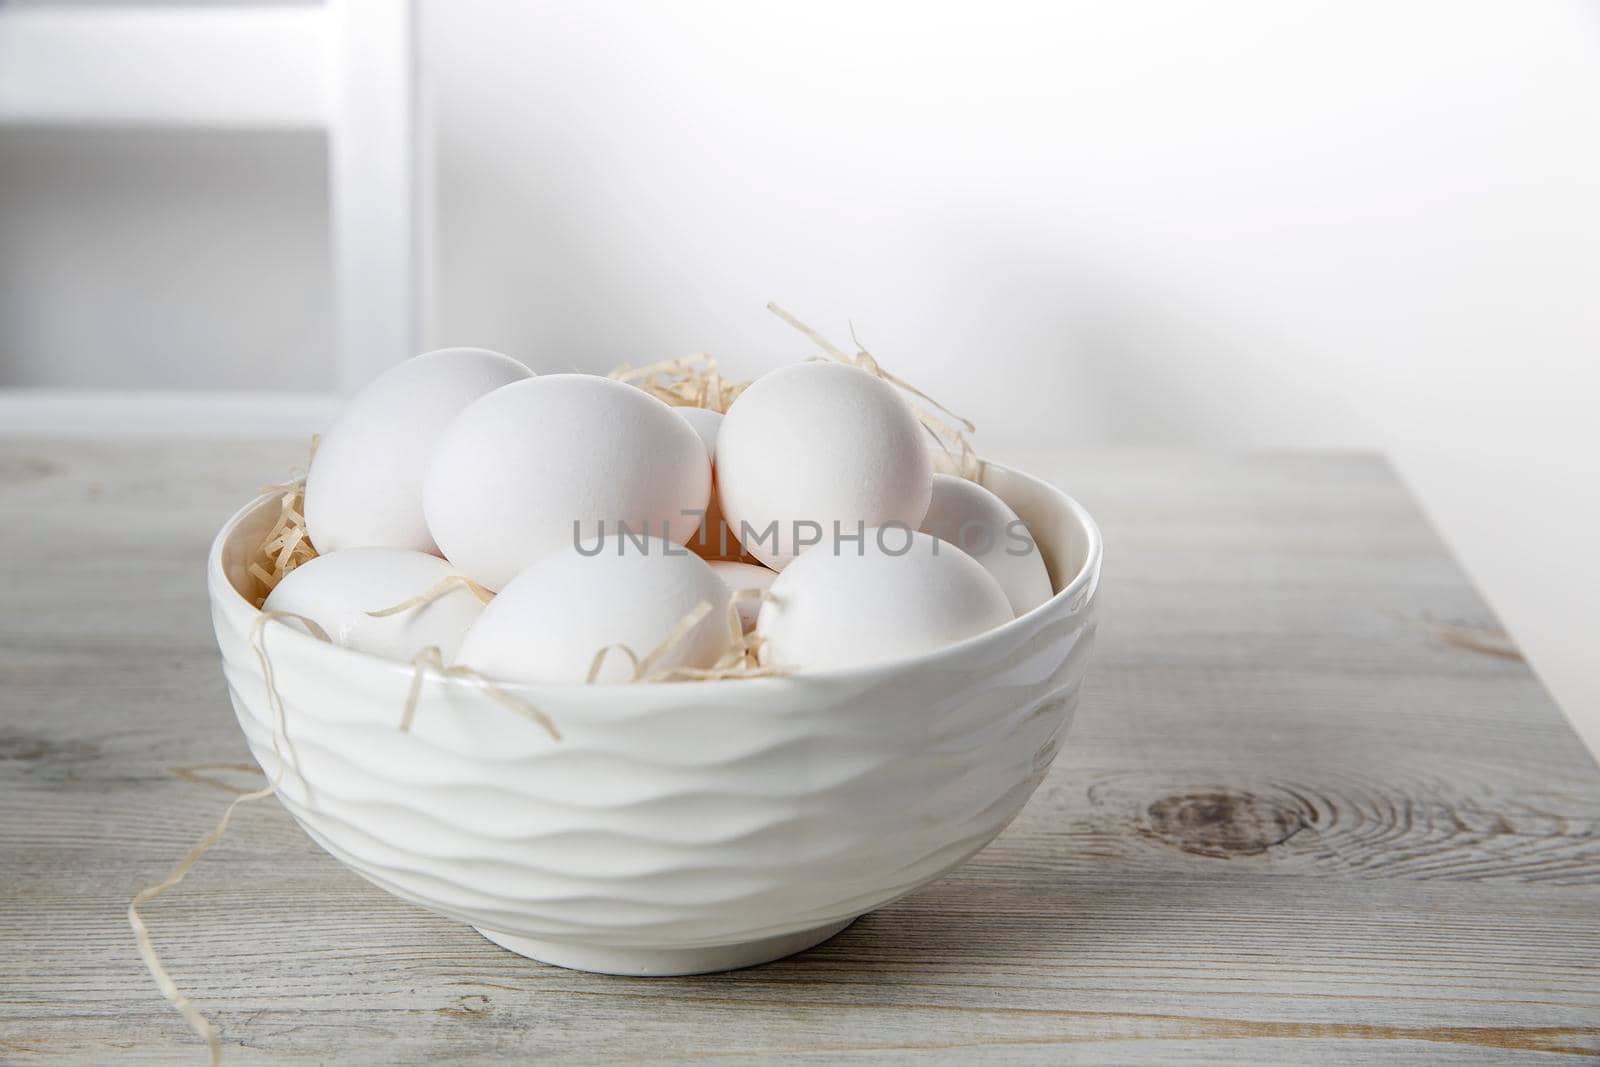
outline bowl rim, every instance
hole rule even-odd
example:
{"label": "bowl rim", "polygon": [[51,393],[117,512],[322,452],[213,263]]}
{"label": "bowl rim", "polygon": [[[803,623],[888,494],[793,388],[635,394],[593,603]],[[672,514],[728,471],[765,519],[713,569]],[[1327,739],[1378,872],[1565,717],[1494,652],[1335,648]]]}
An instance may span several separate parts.
{"label": "bowl rim", "polygon": [[[1088,510],[1071,495],[1047,480],[1001,463],[985,460],[983,466],[1025,481],[1055,497],[1079,525],[1087,540],[1084,561],[1074,576],[1047,600],[1005,623],[978,634],[914,655],[843,667],[804,670],[788,675],[708,680],[638,682],[599,686],[573,681],[536,682],[490,679],[494,686],[509,692],[614,693],[630,690],[659,692],[666,686],[678,691],[686,687],[714,687],[714,691],[732,693],[799,683],[860,682],[878,676],[886,679],[989,644],[1002,644],[1026,622],[1076,597],[1085,587],[1098,582],[1104,545],[1099,527]],[[264,503],[265,492],[236,510],[224,523],[213,540],[207,562],[208,596],[216,604],[221,590],[255,618],[262,612],[236,589],[223,568],[223,549],[242,521]],[[321,652],[367,666],[363,669],[414,676],[415,664],[319,640],[296,627],[284,624],[281,628],[293,644],[318,645]],[[473,680],[444,676],[441,681],[477,687]]]}

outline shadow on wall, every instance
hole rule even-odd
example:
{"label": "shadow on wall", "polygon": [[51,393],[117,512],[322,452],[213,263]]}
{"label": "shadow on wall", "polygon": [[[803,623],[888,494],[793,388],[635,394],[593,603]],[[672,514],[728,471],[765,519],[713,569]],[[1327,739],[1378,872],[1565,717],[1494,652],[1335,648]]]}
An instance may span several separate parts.
{"label": "shadow on wall", "polygon": [[[445,325],[451,340],[503,348],[544,372],[571,370],[602,373],[617,365],[710,350],[731,373],[750,376],[808,354],[810,344],[763,310],[769,299],[782,304],[841,345],[849,345],[852,323],[861,342],[889,367],[978,423],[981,441],[1053,440],[1071,443],[1309,442],[1369,446],[1378,433],[1347,400],[1354,371],[1267,320],[1190,293],[1141,264],[1096,248],[1090,237],[993,204],[934,214],[876,212],[847,202],[746,219],[720,226],[714,208],[648,202],[614,192],[616,184],[561,151],[529,162],[530,172],[483,164],[468,140],[441,153],[449,228],[442,243]],[[871,235],[860,247],[849,247],[851,232]]]}

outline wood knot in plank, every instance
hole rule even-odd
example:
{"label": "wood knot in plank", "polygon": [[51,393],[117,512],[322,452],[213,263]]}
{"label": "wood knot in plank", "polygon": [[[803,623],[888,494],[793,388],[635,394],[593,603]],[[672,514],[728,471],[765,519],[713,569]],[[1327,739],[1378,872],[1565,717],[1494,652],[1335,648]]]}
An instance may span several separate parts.
{"label": "wood knot in plank", "polygon": [[455,1004],[433,1009],[436,1014],[458,1019],[473,1020],[484,1018],[488,1014],[491,1003],[487,996],[474,994],[459,996]]}
{"label": "wood knot in plank", "polygon": [[1169,795],[1150,804],[1146,812],[1148,835],[1191,854],[1219,858],[1261,854],[1285,842],[1311,824],[1304,813],[1287,802],[1247,792],[1238,792],[1218,789]]}
{"label": "wood knot in plank", "polygon": [[80,740],[57,740],[47,737],[17,732],[0,733],[0,761],[16,761],[24,764],[43,765],[81,763],[99,756],[99,746],[93,742]]}
{"label": "wood knot in plank", "polygon": [[55,461],[39,457],[0,457],[0,484],[22,484],[40,481],[55,477],[65,472],[65,467]]}
{"label": "wood knot in plank", "polygon": [[1498,627],[1486,627],[1462,625],[1433,624],[1432,630],[1441,642],[1451,647],[1491,657],[1523,663],[1524,657],[1506,632]]}

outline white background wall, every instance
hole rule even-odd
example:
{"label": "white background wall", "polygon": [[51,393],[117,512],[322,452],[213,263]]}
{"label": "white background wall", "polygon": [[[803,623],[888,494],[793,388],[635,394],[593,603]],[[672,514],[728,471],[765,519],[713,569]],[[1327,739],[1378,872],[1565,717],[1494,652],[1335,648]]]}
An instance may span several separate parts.
{"label": "white background wall", "polygon": [[[1388,449],[1562,701],[1600,736],[1599,630],[1588,608],[1600,588],[1600,137],[1600,6],[1592,2],[1276,2],[756,6],[731,3],[532,5],[514,0],[425,0],[423,37],[435,98],[440,208],[438,341],[502,347],[542,369],[596,369],[706,348],[749,374],[805,350],[762,306],[774,298],[836,336],[849,318],[880,359],[976,419],[992,453],[1048,441]],[[0,383],[322,388],[329,342],[319,143],[287,134],[233,143],[172,134],[91,143],[83,133],[0,132]]]}

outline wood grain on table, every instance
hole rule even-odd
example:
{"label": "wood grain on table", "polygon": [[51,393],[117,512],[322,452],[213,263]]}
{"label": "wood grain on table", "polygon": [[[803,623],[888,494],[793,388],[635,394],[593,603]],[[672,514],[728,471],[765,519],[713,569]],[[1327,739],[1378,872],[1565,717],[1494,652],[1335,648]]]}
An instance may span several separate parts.
{"label": "wood grain on table", "polygon": [[[469,929],[388,897],[319,851],[272,801],[241,810],[229,838],[147,916],[174,975],[224,1032],[227,1062],[423,1063],[506,1059],[575,1062],[1120,1062],[1346,1060],[1416,1055],[1438,1062],[1600,1057],[1600,770],[1380,458],[1099,451],[1036,455],[1026,465],[1076,494],[1102,522],[1107,544],[1100,641],[1076,722],[1053,772],[1013,827],[963,869],[797,958],[742,972],[685,979],[620,979],[558,970],[498,950]],[[260,785],[228,703],[212,639],[202,569],[211,534],[237,505],[303,458],[302,443],[6,443],[0,455],[0,1062],[204,1062],[204,1048],[156,991],[136,953],[124,909],[215,821],[231,792]]]}

